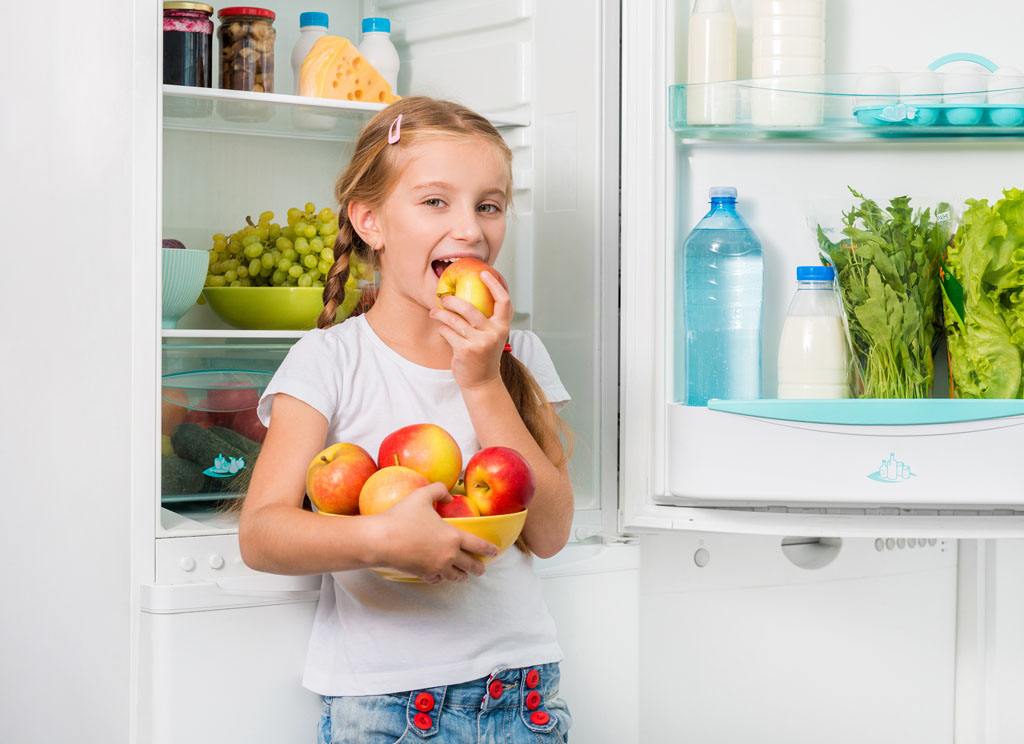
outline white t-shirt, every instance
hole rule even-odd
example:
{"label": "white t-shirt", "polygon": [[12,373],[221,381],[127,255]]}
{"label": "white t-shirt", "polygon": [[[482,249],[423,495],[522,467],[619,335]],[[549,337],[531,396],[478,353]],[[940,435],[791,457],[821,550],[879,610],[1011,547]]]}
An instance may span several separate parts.
{"label": "white t-shirt", "polygon": [[[389,581],[366,569],[325,574],[308,651],[303,684],[313,692],[331,696],[381,694],[464,682],[488,675],[498,666],[518,667],[559,661],[562,655],[530,556],[513,547],[488,564],[485,574],[463,582],[432,585]],[[458,441],[465,463],[480,447],[460,390],[450,370],[427,368],[405,359],[378,337],[362,315],[325,330],[308,331],[291,349],[259,401],[258,415],[269,426],[273,394],[283,391],[320,411],[329,422],[327,444],[343,441],[358,444],[375,458],[384,436],[406,425],[429,422],[443,427]],[[570,399],[544,346],[532,331],[511,331],[512,353],[529,368],[552,404]]]}

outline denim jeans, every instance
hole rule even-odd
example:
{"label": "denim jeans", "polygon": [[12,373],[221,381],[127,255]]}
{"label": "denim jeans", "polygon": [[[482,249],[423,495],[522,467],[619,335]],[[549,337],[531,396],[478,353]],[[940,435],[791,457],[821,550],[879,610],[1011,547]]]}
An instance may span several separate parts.
{"label": "denim jeans", "polygon": [[383,695],[324,697],[317,739],[318,744],[407,744],[424,741],[437,744],[565,744],[572,719],[567,706],[558,696],[559,666],[554,663],[518,669],[500,669],[486,677],[464,683]]}

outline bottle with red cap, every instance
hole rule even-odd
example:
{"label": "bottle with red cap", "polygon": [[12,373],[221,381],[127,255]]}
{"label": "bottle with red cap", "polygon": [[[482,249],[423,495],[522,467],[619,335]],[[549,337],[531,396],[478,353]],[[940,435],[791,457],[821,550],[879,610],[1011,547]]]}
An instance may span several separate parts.
{"label": "bottle with red cap", "polygon": [[268,9],[246,6],[225,7],[218,11],[218,17],[221,23],[218,32],[220,43],[220,88],[225,89],[271,93],[274,88],[274,46],[276,34],[273,24],[275,13]]}

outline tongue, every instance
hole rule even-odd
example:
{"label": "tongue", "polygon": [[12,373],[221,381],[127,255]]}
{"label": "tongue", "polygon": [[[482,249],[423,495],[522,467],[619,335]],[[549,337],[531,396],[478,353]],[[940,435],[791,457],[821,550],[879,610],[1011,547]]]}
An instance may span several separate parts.
{"label": "tongue", "polygon": [[440,277],[443,272],[448,264],[445,262],[440,260],[436,260],[432,262],[432,268],[435,274]]}

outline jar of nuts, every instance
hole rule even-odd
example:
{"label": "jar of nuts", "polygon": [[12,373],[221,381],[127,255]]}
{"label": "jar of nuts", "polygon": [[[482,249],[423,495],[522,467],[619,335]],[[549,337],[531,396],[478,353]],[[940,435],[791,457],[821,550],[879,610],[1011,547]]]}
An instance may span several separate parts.
{"label": "jar of nuts", "polygon": [[273,92],[274,68],[274,46],[276,34],[272,24],[276,16],[272,10],[254,7],[228,7],[217,11],[221,24],[218,31],[220,43],[220,88],[256,92]]}

